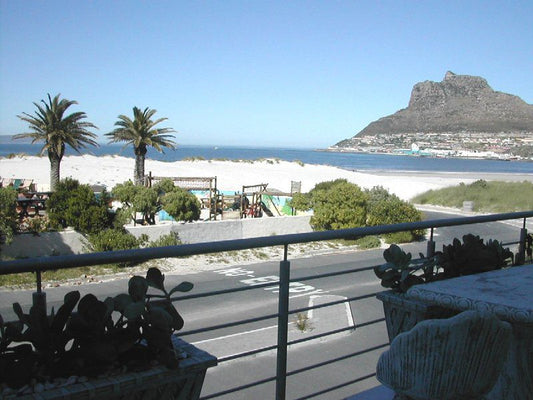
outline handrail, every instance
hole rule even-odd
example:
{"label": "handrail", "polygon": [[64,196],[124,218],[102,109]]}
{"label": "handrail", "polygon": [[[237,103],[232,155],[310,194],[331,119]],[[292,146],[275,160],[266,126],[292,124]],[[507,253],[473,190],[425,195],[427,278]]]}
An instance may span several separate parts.
{"label": "handrail", "polygon": [[276,246],[282,246],[299,243],[340,239],[350,237],[358,237],[405,231],[451,226],[463,225],[533,217],[533,210],[519,212],[444,219],[356,228],[326,231],[258,237],[254,238],[190,244],[153,248],[147,248],[85,254],[42,257],[4,261],[0,262],[0,275],[27,272],[44,271],[54,269],[58,269],[132,261],[146,261],[151,259],[168,258],[246,249]]}
{"label": "handrail", "polygon": [[[275,380],[276,384],[276,399],[285,399],[286,377],[387,346],[382,344],[311,366],[287,372],[287,346],[300,343],[364,326],[383,322],[383,318],[376,319],[346,328],[342,328],[289,342],[287,337],[288,315],[292,314],[373,297],[375,293],[361,295],[303,308],[289,310],[289,288],[291,282],[310,280],[366,271],[374,267],[353,268],[337,272],[330,272],[291,279],[290,272],[290,263],[287,259],[290,244],[359,237],[404,231],[432,229],[428,242],[428,254],[434,250],[433,231],[436,228],[518,219],[523,219],[523,225],[520,230],[519,251],[517,255],[522,262],[525,256],[526,232],[526,219],[533,217],[533,210],[519,212],[444,219],[328,231],[260,237],[256,238],[191,244],[154,248],[137,249],[76,255],[31,258],[0,262],[0,275],[36,272],[37,294],[33,300],[45,302],[45,295],[41,291],[41,271],[132,261],[138,262],[154,259],[186,256],[227,251],[276,246],[284,246],[283,259],[280,263],[279,281],[262,284],[251,287],[229,289],[172,298],[173,301],[260,289],[272,286],[279,286],[278,313],[251,318],[181,333],[184,336],[274,318],[278,318],[278,345],[269,346],[222,358],[222,362],[277,349],[277,376],[210,395],[204,398],[212,398]],[[376,374],[369,374],[343,384],[331,387],[301,398],[310,398],[374,376]]]}

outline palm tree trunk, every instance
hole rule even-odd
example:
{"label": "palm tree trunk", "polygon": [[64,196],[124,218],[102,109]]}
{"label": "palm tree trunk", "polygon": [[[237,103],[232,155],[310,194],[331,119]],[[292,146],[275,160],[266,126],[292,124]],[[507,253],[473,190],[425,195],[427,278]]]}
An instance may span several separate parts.
{"label": "palm tree trunk", "polygon": [[60,166],[61,158],[54,154],[49,154],[48,157],[49,157],[50,165],[50,189],[51,191],[55,191],[58,183],[59,183],[60,179]]}
{"label": "palm tree trunk", "polygon": [[144,185],[144,180],[145,172],[144,174],[145,159],[146,149],[139,148],[141,149],[135,149],[136,158],[135,163],[134,180],[136,185]]}

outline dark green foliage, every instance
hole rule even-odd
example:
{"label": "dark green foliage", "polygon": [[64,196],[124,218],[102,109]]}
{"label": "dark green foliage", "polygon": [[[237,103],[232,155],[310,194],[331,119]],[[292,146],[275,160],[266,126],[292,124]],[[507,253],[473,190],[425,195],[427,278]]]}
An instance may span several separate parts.
{"label": "dark green foliage", "polygon": [[82,185],[76,180],[70,178],[66,178],[58,183],[55,191],[47,202],[47,210],[51,225],[57,228],[65,228],[70,225],[76,230],[83,233],[87,233],[96,232],[110,226],[112,222],[112,217],[107,207],[107,203],[109,199],[108,194],[104,191],[98,199],[88,185]]}
{"label": "dark green foliage", "polygon": [[160,236],[159,238],[155,240],[150,242],[148,246],[151,247],[160,247],[173,246],[180,245],[182,241],[180,241],[177,233],[168,233],[170,234]]}
{"label": "dark green foliage", "polygon": [[514,255],[509,249],[502,246],[501,242],[491,239],[486,243],[478,236],[470,234],[463,236],[463,244],[459,239],[455,238],[452,244],[443,246],[443,251],[437,254],[439,262],[444,271],[444,276],[448,278],[500,269],[509,265],[514,261]]}
{"label": "dark green foliage", "polygon": [[148,187],[134,185],[131,181],[129,181],[122,184],[118,184],[113,188],[112,192],[115,199],[123,203],[122,214],[128,213],[131,219],[135,221],[135,213],[138,212],[143,215],[142,224],[155,224],[155,213],[160,210],[158,191],[154,188],[146,188]]}
{"label": "dark green foliage", "polygon": [[311,197],[309,194],[295,193],[294,193],[288,205],[296,210],[302,211],[306,211],[312,208],[311,201]]}
{"label": "dark green foliage", "polygon": [[139,238],[137,238],[123,228],[116,229],[105,229],[101,231],[90,234],[87,236],[88,242],[85,249],[91,252],[100,252],[120,250],[124,250],[142,247],[147,241],[147,236],[143,235]]}
{"label": "dark green foliage", "polygon": [[160,196],[164,195],[165,193],[169,193],[175,190],[176,186],[175,188],[174,182],[171,179],[167,178],[164,179],[158,182],[153,186],[154,188]]}
{"label": "dark green foliage", "polygon": [[343,180],[338,180],[330,185],[322,185],[325,189],[313,189],[312,194],[312,202],[314,213],[311,219],[311,224],[315,230],[325,230],[351,228],[364,226],[366,222],[367,200],[367,195],[357,185],[349,183]]}
{"label": "dark green foliage", "polygon": [[438,205],[457,208],[462,208],[464,201],[474,201],[474,211],[478,211],[490,213],[522,211],[533,209],[533,183],[527,181],[521,182],[504,182],[479,180],[469,185],[461,184],[457,186],[445,188],[437,190],[431,190],[415,197],[412,201],[414,203]]}
{"label": "dark green foliage", "polygon": [[[377,187],[369,191],[370,197],[368,212],[367,225],[372,226],[394,224],[406,222],[416,222],[422,220],[422,213],[416,209],[413,205],[401,200],[397,196],[390,194],[382,188]],[[413,231],[392,233],[383,235],[387,243],[395,243],[410,242],[423,236],[424,230],[415,230]]]}
{"label": "dark green foliage", "polygon": [[177,221],[182,221],[191,222],[200,219],[200,210],[201,206],[196,196],[176,186],[173,191],[165,194],[162,198],[162,208]]}
{"label": "dark green foliage", "polygon": [[[382,287],[390,288],[404,293],[410,287],[416,284],[427,282],[433,279],[434,275],[433,273],[435,265],[434,260],[425,258],[420,253],[420,259],[413,261],[411,253],[405,253],[399,246],[392,244],[389,248],[384,251],[383,255],[386,263],[380,266],[375,267],[374,271],[376,275],[381,281]],[[416,274],[422,271],[421,275]]]}
{"label": "dark green foliage", "polygon": [[10,243],[17,228],[17,221],[16,206],[17,192],[12,188],[0,188],[0,244],[6,243]]}
{"label": "dark green foliage", "polygon": [[452,244],[443,246],[443,252],[436,252],[433,257],[427,258],[421,253],[419,259],[413,260],[410,252],[406,253],[398,246],[393,244],[384,252],[385,264],[374,268],[377,277],[381,279],[382,286],[403,292],[413,285],[423,283],[466,275],[490,271],[511,265],[515,256],[509,249],[502,246],[501,242],[491,239],[486,243],[478,236],[468,234],[463,237],[463,243],[455,237]]}
{"label": "dark green foliage", "polygon": [[381,246],[381,242],[379,238],[376,236],[366,236],[355,240],[356,245],[361,249],[367,249],[376,248]]}
{"label": "dark green foliage", "polygon": [[157,268],[149,268],[146,277],[135,276],[130,279],[127,294],[122,294],[100,301],[90,293],[80,299],[80,293],[76,291],[67,293],[64,298],[64,303],[57,312],[47,316],[44,308],[33,306],[28,314],[24,313],[20,305],[16,302],[13,307],[19,321],[5,323],[0,315],[0,375],[6,384],[16,388],[35,380],[42,382],[55,378],[74,375],[93,376],[104,374],[112,368],[123,368],[133,371],[149,368],[155,360],[171,369],[178,366],[171,340],[172,333],[183,328],[184,320],[171,303],[171,296],[178,292],[189,292],[194,284],[185,281],[168,291],[164,285],[164,276]]}

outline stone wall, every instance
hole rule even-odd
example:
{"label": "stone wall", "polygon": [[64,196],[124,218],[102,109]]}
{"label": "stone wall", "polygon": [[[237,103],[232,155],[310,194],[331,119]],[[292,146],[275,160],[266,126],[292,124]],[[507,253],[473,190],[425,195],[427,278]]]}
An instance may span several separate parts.
{"label": "stone wall", "polygon": [[[126,229],[136,236],[147,234],[151,241],[170,232],[176,232],[183,243],[193,243],[240,239],[256,237],[308,232],[313,231],[309,223],[310,216],[294,216],[290,217],[263,218],[214,221],[195,223],[186,223],[166,222],[151,226],[127,226]],[[18,258],[68,254],[78,254],[83,252],[83,236],[75,231],[65,231],[63,232],[49,232],[38,235],[28,234],[17,235],[10,245],[3,245],[1,251],[3,256]]]}

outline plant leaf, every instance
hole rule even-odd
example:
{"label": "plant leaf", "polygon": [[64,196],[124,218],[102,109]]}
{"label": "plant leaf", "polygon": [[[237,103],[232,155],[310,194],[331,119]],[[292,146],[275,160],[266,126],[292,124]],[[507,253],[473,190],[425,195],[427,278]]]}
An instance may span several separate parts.
{"label": "plant leaf", "polygon": [[124,312],[124,316],[129,320],[133,320],[138,318],[142,315],[145,310],[145,304],[142,300],[137,302],[133,302],[131,303],[125,308]]}
{"label": "plant leaf", "polygon": [[148,283],[149,286],[154,287],[163,291],[165,291],[164,286],[164,276],[160,271],[158,268],[149,268],[147,272],[146,279]]}
{"label": "plant leaf", "polygon": [[169,292],[169,296],[176,292],[186,292],[190,291],[194,287],[193,283],[185,281],[181,283],[175,287]]}

